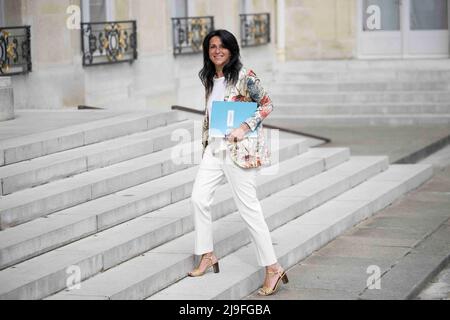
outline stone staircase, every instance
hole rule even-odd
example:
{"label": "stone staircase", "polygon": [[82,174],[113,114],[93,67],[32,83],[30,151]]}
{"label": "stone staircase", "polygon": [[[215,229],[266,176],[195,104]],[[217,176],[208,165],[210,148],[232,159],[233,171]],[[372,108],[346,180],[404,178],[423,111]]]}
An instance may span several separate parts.
{"label": "stone staircase", "polygon": [[[258,267],[245,225],[241,221],[227,182],[220,186],[212,206],[216,253],[221,259],[221,273],[194,279],[185,277],[197,263],[193,254],[193,224],[190,203],[190,195],[201,155],[200,140],[183,141],[182,148],[189,151],[182,159],[191,161],[172,161],[180,158],[178,141],[172,140],[172,132],[183,132],[200,136],[199,124],[177,112],[165,112],[155,114],[135,113],[0,142],[3,157],[0,172],[2,195],[0,202],[0,299],[241,299],[257,289],[264,277],[264,269]],[[387,206],[399,197],[422,184],[432,176],[432,167],[428,165],[390,165],[387,156],[352,156],[347,148],[310,147],[308,139],[300,137],[295,139],[282,139],[272,148],[273,166],[263,170],[257,181],[257,191],[281,264],[289,268],[349,228]],[[76,289],[71,288],[74,277],[82,281]]]}
{"label": "stone staircase", "polygon": [[272,97],[278,103],[271,116],[272,119],[282,119],[300,126],[313,125],[403,125],[426,124],[450,124],[450,66],[449,59],[443,60],[409,60],[339,61],[320,61],[288,62],[277,67],[269,89]]}

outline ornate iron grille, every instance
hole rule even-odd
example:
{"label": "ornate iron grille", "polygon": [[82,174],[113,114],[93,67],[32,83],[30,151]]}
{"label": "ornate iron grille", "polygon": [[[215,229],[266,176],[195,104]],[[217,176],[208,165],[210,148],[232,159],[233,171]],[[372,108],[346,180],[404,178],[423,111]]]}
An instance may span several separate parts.
{"label": "ornate iron grille", "polygon": [[202,44],[204,39],[208,33],[214,30],[214,17],[210,16],[203,17],[192,17],[172,18],[173,38],[173,52],[175,56],[178,55],[202,52]]}
{"label": "ornate iron grille", "polygon": [[31,37],[30,26],[21,26],[19,27],[0,27],[0,76],[21,74],[25,74],[32,71],[31,50]]}
{"label": "ornate iron grille", "polygon": [[131,63],[136,60],[138,55],[137,50],[137,30],[136,21],[112,21],[114,22],[81,23],[81,38],[83,59],[83,66],[88,66],[119,63],[127,62]]}
{"label": "ornate iron grille", "polygon": [[261,45],[265,44],[270,43],[270,13],[263,13],[261,14],[240,14],[241,28],[241,45],[244,47]]}

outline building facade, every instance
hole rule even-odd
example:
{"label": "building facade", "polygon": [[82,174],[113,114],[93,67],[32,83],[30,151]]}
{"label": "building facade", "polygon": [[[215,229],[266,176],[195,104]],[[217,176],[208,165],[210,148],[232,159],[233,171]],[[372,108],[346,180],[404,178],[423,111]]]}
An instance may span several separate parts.
{"label": "building facade", "polygon": [[[215,0],[0,0],[1,53],[3,75],[8,76],[14,55],[25,57],[29,51],[29,61],[22,63],[18,74],[12,75],[16,109],[53,109],[72,108],[80,105],[116,109],[148,109],[161,106],[180,105],[202,109],[203,105],[203,90],[197,75],[202,65],[201,40],[208,30],[223,28],[232,31],[241,42],[243,63],[263,76],[271,73],[279,62],[294,60],[348,59],[372,59],[449,58],[448,10],[448,0]],[[12,40],[16,26],[29,26],[29,45],[20,45],[27,33],[26,28],[15,47]],[[6,34],[11,40],[6,44]]]}

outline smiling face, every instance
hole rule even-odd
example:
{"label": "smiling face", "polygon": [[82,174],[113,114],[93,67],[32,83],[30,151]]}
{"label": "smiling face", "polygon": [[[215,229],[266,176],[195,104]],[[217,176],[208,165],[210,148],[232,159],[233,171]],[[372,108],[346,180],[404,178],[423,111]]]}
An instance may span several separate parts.
{"label": "smiling face", "polygon": [[231,58],[231,54],[229,50],[223,47],[223,45],[220,37],[216,36],[215,36],[211,38],[209,48],[209,57],[210,59],[216,67],[216,69],[220,70],[229,62]]}

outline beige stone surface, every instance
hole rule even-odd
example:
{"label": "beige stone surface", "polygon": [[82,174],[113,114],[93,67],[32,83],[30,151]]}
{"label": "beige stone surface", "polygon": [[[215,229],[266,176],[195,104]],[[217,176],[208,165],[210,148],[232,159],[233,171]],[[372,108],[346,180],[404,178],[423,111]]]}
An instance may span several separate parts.
{"label": "beige stone surface", "polygon": [[73,58],[78,52],[78,47],[73,47],[72,42],[72,37],[79,39],[79,33],[71,30],[67,29],[66,22],[69,16],[66,13],[67,8],[73,4],[78,4],[80,1],[60,0],[49,0],[41,1],[23,0],[23,14],[24,22],[32,26],[32,50],[34,66],[36,67],[50,65],[70,64],[73,63]]}
{"label": "beige stone surface", "polygon": [[171,55],[169,51],[171,44],[171,38],[170,3],[167,1],[127,0],[131,8],[131,16],[129,19],[137,20],[138,36],[138,50],[140,54],[160,53],[164,52]]}
{"label": "beige stone surface", "polygon": [[356,31],[355,27],[356,7],[356,0],[325,0],[321,1],[307,0],[286,0],[286,52],[288,60],[351,58],[353,54],[356,44]]}
{"label": "beige stone surface", "polygon": [[129,20],[130,16],[130,5],[129,0],[115,0],[115,15],[116,15],[115,19],[118,20]]}

